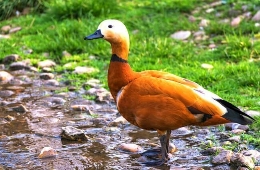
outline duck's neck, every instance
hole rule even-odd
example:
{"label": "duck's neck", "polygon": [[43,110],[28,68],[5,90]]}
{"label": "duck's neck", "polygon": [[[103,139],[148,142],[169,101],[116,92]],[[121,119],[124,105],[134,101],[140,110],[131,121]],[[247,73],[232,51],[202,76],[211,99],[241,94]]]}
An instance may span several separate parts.
{"label": "duck's neck", "polygon": [[135,79],[137,78],[138,73],[134,72],[131,68],[127,61],[116,54],[112,54],[112,55],[108,71],[108,85],[111,93],[115,101],[116,99],[117,93],[125,86]]}
{"label": "duck's neck", "polygon": [[129,40],[130,39],[126,38],[122,40],[120,41],[122,42],[116,43],[111,43],[112,53],[125,60],[128,60],[129,46],[130,45]]}

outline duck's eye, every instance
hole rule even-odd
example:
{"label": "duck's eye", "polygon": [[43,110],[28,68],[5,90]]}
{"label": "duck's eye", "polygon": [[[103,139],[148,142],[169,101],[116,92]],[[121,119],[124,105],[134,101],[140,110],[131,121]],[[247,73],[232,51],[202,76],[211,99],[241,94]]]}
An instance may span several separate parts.
{"label": "duck's eye", "polygon": [[108,25],[108,28],[112,28],[113,26],[112,25]]}

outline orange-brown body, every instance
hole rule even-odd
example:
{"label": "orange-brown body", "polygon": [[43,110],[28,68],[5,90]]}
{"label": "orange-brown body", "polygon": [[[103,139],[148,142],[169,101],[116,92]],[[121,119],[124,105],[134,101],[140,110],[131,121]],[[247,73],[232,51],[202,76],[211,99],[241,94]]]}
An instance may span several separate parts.
{"label": "orange-brown body", "polygon": [[[188,125],[198,125],[203,126],[212,125],[229,122],[229,121],[221,117],[224,113],[215,105],[205,100],[195,93],[193,89],[201,86],[193,82],[186,80],[174,75],[167,73],[156,71],[133,72],[128,63],[112,62],[110,64],[108,75],[108,82],[111,93],[117,104],[118,109],[121,115],[131,123],[141,128],[149,130],[156,130],[163,131],[176,129]],[[205,113],[213,115],[213,117],[207,121],[203,122],[200,122],[200,118],[193,115],[193,114],[186,108],[192,106]],[[119,98],[117,98],[117,93],[122,90]]]}

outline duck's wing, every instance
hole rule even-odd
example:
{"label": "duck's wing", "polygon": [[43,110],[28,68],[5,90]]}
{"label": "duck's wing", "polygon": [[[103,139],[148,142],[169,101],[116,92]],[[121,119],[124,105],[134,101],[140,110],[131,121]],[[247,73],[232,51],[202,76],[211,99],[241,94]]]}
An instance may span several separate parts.
{"label": "duck's wing", "polygon": [[[222,98],[215,94],[209,91],[198,84],[194,82],[189,80],[175,75],[170,73],[160,71],[152,70],[148,70],[146,71],[141,72],[141,74],[146,75],[147,75],[158,78],[172,81],[180,83],[191,88],[195,91],[197,92],[204,97],[206,97],[208,100],[212,98],[226,108],[228,111],[225,115],[225,117],[229,120],[242,124],[245,124],[245,122],[241,122],[240,119],[241,119],[240,116],[236,117],[235,115],[242,115],[250,119],[251,120],[245,119],[249,121],[246,124],[252,123],[253,118],[240,110],[240,109],[229,102],[222,99]],[[234,115],[233,110],[236,113],[240,113]]]}
{"label": "duck's wing", "polygon": [[219,96],[203,88],[203,87],[196,83],[192,81],[175,75],[170,73],[160,71],[152,70],[148,70],[146,71],[140,72],[142,75],[147,76],[151,76],[156,78],[168,80],[180,83],[181,84],[187,86],[196,90],[204,94],[205,95],[214,99],[222,99]]}
{"label": "duck's wing", "polygon": [[118,98],[117,104],[119,112],[130,122],[144,129],[175,129],[183,126],[192,125],[198,125],[203,126],[220,124],[230,122],[230,121],[242,124],[248,124],[251,122],[243,116],[244,113],[232,105],[227,104],[223,104],[222,99],[215,99],[207,94],[206,95],[196,88],[183,84],[177,81],[169,80],[152,76],[144,75],[141,77],[136,79],[123,88]]}

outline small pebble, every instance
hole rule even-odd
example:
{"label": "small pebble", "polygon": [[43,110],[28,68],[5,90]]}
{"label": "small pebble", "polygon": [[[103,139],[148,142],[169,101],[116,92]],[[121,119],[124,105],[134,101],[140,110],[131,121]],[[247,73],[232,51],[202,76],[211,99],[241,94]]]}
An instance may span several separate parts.
{"label": "small pebble", "polygon": [[170,36],[172,38],[178,40],[184,40],[189,38],[191,34],[191,31],[179,31],[177,32],[176,32]]}
{"label": "small pebble", "polygon": [[41,73],[39,77],[40,77],[40,79],[46,80],[53,79],[54,78],[54,74],[52,73]]}
{"label": "small pebble", "polygon": [[235,134],[241,134],[245,133],[245,131],[241,129],[237,129],[230,131]]}
{"label": "small pebble", "polygon": [[19,27],[16,27],[12,28],[9,30],[9,34],[17,32],[21,30],[23,28]]}
{"label": "small pebble", "polygon": [[138,152],[142,152],[143,150],[144,149],[140,146],[136,144],[128,144],[125,143],[121,144],[119,147],[118,145],[118,149],[122,150],[123,151],[134,153]]}
{"label": "small pebble", "polygon": [[213,164],[229,164],[231,159],[231,157],[233,153],[232,151],[228,150],[224,150],[222,151],[218,154],[215,156],[213,156],[212,161]]}
{"label": "small pebble", "polygon": [[12,121],[16,119],[12,116],[8,115],[3,118],[8,121]]}
{"label": "small pebble", "polygon": [[252,21],[260,21],[260,10],[252,17]]}
{"label": "small pebble", "polygon": [[109,126],[118,126],[120,124],[126,124],[129,122],[123,117],[121,116],[117,118],[110,123]]}
{"label": "small pebble", "polygon": [[205,63],[201,64],[201,67],[207,69],[212,69],[213,67],[213,65]]}
{"label": "small pebble", "polygon": [[54,148],[48,147],[44,147],[41,151],[38,157],[38,158],[43,159],[44,158],[55,157],[57,154],[56,150],[52,149]]}
{"label": "small pebble", "polygon": [[241,139],[240,136],[234,136],[227,139],[230,141],[233,142],[240,142]]}
{"label": "small pebble", "polygon": [[45,61],[38,62],[38,67],[42,68],[47,67],[52,67],[56,66],[56,63],[54,61],[50,60],[43,60]]}

